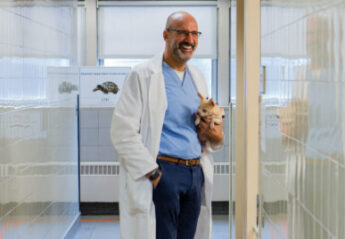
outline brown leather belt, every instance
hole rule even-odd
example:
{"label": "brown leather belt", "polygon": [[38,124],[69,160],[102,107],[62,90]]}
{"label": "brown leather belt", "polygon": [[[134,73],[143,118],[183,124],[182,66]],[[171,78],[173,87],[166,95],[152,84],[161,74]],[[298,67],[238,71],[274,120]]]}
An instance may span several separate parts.
{"label": "brown leather belt", "polygon": [[158,155],[157,158],[159,160],[166,161],[170,162],[177,163],[188,166],[195,166],[200,164],[200,160],[199,158],[187,160],[182,159],[178,158],[171,157],[162,155]]}

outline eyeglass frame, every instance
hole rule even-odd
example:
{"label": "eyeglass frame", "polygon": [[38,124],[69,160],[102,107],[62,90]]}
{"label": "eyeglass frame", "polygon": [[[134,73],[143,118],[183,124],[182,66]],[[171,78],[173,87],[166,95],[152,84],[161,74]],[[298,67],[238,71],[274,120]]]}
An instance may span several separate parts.
{"label": "eyeglass frame", "polygon": [[192,34],[193,37],[198,38],[202,35],[202,32],[196,31],[189,31],[180,29],[170,28],[165,29],[168,31],[175,32],[180,35],[185,35],[183,36],[187,37],[190,35],[188,34]]}

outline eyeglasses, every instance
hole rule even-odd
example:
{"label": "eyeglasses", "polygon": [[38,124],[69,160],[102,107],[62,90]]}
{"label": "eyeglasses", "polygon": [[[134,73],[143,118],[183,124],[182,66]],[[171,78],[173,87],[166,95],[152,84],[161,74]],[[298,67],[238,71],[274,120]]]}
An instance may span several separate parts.
{"label": "eyeglasses", "polygon": [[191,35],[192,33],[192,37],[196,38],[200,37],[202,33],[197,31],[190,31],[178,29],[171,28],[167,28],[167,31],[177,32],[176,33],[181,36],[182,34],[184,37],[188,37],[190,33]]}

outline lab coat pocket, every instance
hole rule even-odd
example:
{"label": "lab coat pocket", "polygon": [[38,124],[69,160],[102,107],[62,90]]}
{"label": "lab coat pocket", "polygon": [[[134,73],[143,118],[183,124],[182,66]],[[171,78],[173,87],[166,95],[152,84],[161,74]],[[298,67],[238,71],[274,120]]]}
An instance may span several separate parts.
{"label": "lab coat pocket", "polygon": [[129,209],[129,213],[132,214],[148,213],[150,209],[152,202],[152,184],[147,178],[143,177],[137,180],[132,180],[131,176],[127,175],[127,194]]}

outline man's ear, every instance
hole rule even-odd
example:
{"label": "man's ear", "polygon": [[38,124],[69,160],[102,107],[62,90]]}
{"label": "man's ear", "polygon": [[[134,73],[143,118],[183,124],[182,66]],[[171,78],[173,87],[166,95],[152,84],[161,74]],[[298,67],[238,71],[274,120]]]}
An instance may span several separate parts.
{"label": "man's ear", "polygon": [[166,40],[168,36],[168,34],[167,30],[164,30],[163,33],[163,39]]}

